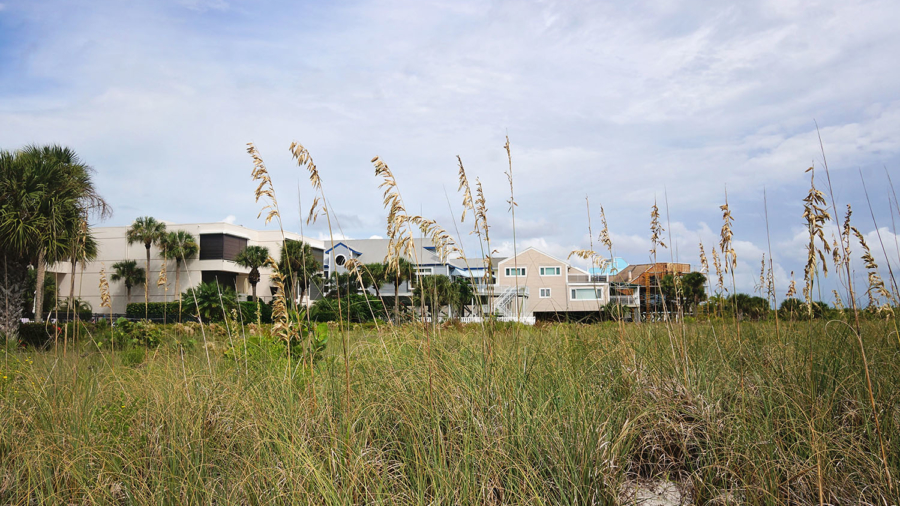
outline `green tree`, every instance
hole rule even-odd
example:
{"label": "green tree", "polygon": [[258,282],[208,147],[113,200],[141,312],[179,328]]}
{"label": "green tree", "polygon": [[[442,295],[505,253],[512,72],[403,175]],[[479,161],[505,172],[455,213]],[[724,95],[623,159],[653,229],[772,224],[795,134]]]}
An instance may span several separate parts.
{"label": "green tree", "polygon": [[380,291],[381,287],[388,281],[387,276],[387,268],[385,264],[381,263],[371,263],[369,264],[365,264],[361,272],[362,279],[366,286],[366,288],[371,288],[375,290],[376,297],[381,298]]}
{"label": "green tree", "polygon": [[260,280],[260,275],[259,268],[267,264],[269,259],[269,252],[267,247],[255,245],[245,247],[238,254],[233,261],[240,266],[251,269],[248,278],[252,288],[252,300],[257,302],[257,284]]}
{"label": "green tree", "polygon": [[457,317],[465,316],[466,309],[476,296],[470,279],[462,276],[453,277],[451,300],[450,304],[455,310]]}
{"label": "green tree", "polygon": [[33,314],[35,319],[37,319],[34,311],[41,308],[45,309],[57,306],[57,289],[55,281],[53,277],[45,278],[41,297],[41,304],[37,304],[38,293],[36,284],[38,268],[28,269],[26,282],[27,286],[26,293],[35,295],[31,300],[24,300],[23,314]]}
{"label": "green tree", "polygon": [[149,305],[149,293],[150,253],[151,246],[160,244],[166,236],[166,228],[165,224],[149,216],[137,218],[130,227],[126,230],[126,238],[129,245],[135,243],[143,243],[146,250],[146,265],[144,285],[145,297],[145,318],[147,317]]}
{"label": "green tree", "polygon": [[305,242],[288,239],[283,243],[277,270],[287,277],[286,292],[292,294],[291,301],[297,294],[298,290],[301,301],[308,290],[311,283],[318,278],[321,271],[321,265],[316,260],[311,246]]}
{"label": "green tree", "polygon": [[402,257],[397,260],[397,264],[387,263],[385,275],[388,280],[393,282],[394,288],[394,319],[395,323],[399,323],[400,319],[399,312],[400,305],[399,300],[399,288],[402,283],[411,280],[415,274],[415,265]]}
{"label": "green tree", "polygon": [[131,304],[131,292],[132,288],[145,282],[146,278],[144,269],[137,266],[136,260],[124,260],[116,263],[112,265],[113,272],[109,279],[114,282],[123,281],[126,288],[126,302]]}
{"label": "green tree", "polygon": [[[25,290],[25,281],[28,263],[37,266],[36,292],[42,292],[48,250],[64,250],[79,226],[93,213],[103,218],[111,214],[111,209],[95,190],[91,175],[93,170],[81,162],[72,150],[58,146],[29,146],[16,152],[0,151],[0,258],[4,275],[0,281],[0,332],[8,337],[13,336],[18,327]],[[43,300],[39,297],[38,314],[42,316]]]}
{"label": "green tree", "polygon": [[443,307],[451,304],[454,300],[454,287],[449,278],[443,275],[427,275],[421,277],[413,291],[414,300],[414,304],[427,306],[434,319],[438,317],[442,311]]}
{"label": "green tree", "polygon": [[199,251],[199,247],[193,235],[183,230],[169,231],[165,236],[163,249],[164,257],[175,260],[175,291],[179,300],[179,316],[181,313],[180,271],[182,263],[186,263],[190,259],[196,256]]}
{"label": "green tree", "polygon": [[233,288],[219,284],[215,282],[203,283],[195,287],[188,288],[182,295],[185,302],[197,315],[207,321],[220,321],[224,320],[225,316],[238,306],[236,293]]}

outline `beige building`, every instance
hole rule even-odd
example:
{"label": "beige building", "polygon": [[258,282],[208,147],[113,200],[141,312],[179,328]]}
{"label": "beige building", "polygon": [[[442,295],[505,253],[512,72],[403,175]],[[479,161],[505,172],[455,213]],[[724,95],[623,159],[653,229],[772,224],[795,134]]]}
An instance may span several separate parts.
{"label": "beige building", "polygon": [[[511,299],[504,311],[511,316],[515,316],[518,305],[518,314],[528,317],[536,316],[553,317],[568,313],[582,313],[596,312],[611,301],[630,307],[638,307],[638,295],[610,295],[611,286],[607,275],[593,275],[562,260],[534,248],[529,248],[513,256],[499,262],[496,275],[496,307],[504,308],[505,299]],[[503,297],[507,293],[511,293],[511,297]]]}
{"label": "beige building", "polygon": [[[175,260],[167,260],[167,285],[156,286],[163,263],[159,248],[151,246],[149,298],[151,302],[174,301],[178,292],[205,282],[215,281],[228,286],[235,287],[240,299],[244,301],[251,292],[251,286],[248,280],[249,270],[235,264],[233,260],[239,251],[249,245],[267,246],[272,258],[279,259],[283,234],[278,230],[256,230],[223,222],[217,223],[177,224],[165,222],[167,231],[183,230],[193,235],[200,248],[199,253],[181,265],[178,291],[175,286]],[[92,231],[98,243],[98,255],[95,261],[77,266],[74,278],[74,296],[89,303],[95,313],[108,312],[104,307],[101,311],[99,288],[101,268],[105,268],[111,296],[113,313],[124,313],[126,304],[126,288],[123,282],[110,281],[113,271],[113,264],[125,260],[136,260],[138,267],[146,268],[146,250],[143,243],[128,244],[126,238],[127,227],[94,227]],[[68,297],[71,289],[71,264],[61,263],[48,267],[47,276],[56,280],[60,298]],[[271,268],[260,268],[260,280],[257,286],[257,296],[266,301],[272,298]],[[323,242],[285,231],[284,238],[310,243],[318,262],[322,262]],[[144,285],[132,287],[131,302],[144,302]],[[307,294],[306,299],[314,298],[318,293],[313,286],[311,294]]]}

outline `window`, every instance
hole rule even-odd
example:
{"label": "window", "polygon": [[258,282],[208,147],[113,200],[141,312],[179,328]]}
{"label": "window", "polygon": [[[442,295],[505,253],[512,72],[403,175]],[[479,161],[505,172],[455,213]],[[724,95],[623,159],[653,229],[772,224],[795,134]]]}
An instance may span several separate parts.
{"label": "window", "polygon": [[526,271],[525,267],[521,267],[517,268],[505,268],[505,275],[511,277],[522,277],[526,276]]}
{"label": "window", "polygon": [[541,276],[561,276],[561,268],[557,266],[558,267],[540,267],[539,272]]}
{"label": "window", "polygon": [[417,269],[417,273],[420,275],[432,275],[433,273],[433,267],[422,267]]}
{"label": "window", "polygon": [[551,289],[549,288],[540,288],[539,298],[550,298],[551,296]]}
{"label": "window", "polygon": [[570,300],[599,300],[603,298],[602,288],[575,288],[570,290]]}
{"label": "window", "polygon": [[335,257],[335,262],[337,266],[343,266],[346,261],[346,257],[342,254],[340,254]]}

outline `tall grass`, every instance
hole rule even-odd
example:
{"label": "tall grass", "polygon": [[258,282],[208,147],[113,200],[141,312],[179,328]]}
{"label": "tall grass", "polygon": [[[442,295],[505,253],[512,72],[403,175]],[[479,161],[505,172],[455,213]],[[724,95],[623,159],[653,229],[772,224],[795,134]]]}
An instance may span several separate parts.
{"label": "tall grass", "polygon": [[[663,478],[677,482],[697,503],[806,504],[822,501],[834,504],[895,504],[884,473],[900,473],[900,368],[889,322],[867,321],[862,324],[874,395],[888,458],[884,468],[856,336],[849,325],[817,322],[782,328],[782,339],[776,339],[772,323],[744,324],[740,345],[735,335],[713,336],[715,325],[685,324],[685,346],[691,361],[689,388],[678,379],[683,370],[668,349],[669,335],[663,323],[626,327],[623,334],[616,325],[556,325],[532,328],[499,326],[494,334],[495,358],[489,383],[482,374],[480,331],[470,327],[447,328],[431,343],[433,360],[425,361],[425,343],[413,326],[378,331],[357,329],[349,333],[352,404],[345,401],[342,343],[333,342],[316,369],[315,396],[307,395],[310,375],[301,374],[286,382],[277,358],[253,356],[248,371],[220,353],[229,346],[224,335],[209,342],[214,365],[210,371],[200,350],[181,355],[176,347],[163,347],[138,366],[126,366],[125,352],[103,352],[86,342],[62,355],[8,349],[0,390],[0,503],[19,504],[445,504],[611,504],[620,501],[624,483]],[[524,349],[515,345],[514,334],[529,341],[528,368],[522,369]]]}

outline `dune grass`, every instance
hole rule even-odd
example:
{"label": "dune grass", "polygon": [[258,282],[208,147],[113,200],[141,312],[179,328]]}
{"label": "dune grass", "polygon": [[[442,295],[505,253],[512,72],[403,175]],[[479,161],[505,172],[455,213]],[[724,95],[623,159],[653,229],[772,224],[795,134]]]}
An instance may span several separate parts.
{"label": "dune grass", "polygon": [[[67,352],[8,349],[0,362],[0,504],[616,504],[622,500],[623,484],[663,479],[677,483],[698,504],[896,504],[898,491],[888,489],[858,345],[850,327],[841,323],[786,323],[777,339],[773,323],[743,323],[740,347],[731,322],[689,323],[676,341],[689,361],[673,363],[669,330],[662,324],[627,325],[623,333],[616,324],[499,327],[485,333],[478,327],[447,327],[431,340],[431,364],[421,329],[409,325],[398,330],[355,329],[349,332],[351,402],[347,404],[341,339],[332,339],[325,357],[311,373],[304,367],[287,370],[286,360],[258,356],[236,362],[226,357],[227,336],[209,343],[212,368],[201,348],[182,354],[178,346],[164,346],[135,357],[135,351],[99,351],[87,341]],[[864,322],[863,334],[891,475],[900,477],[900,348],[891,323]]]}

